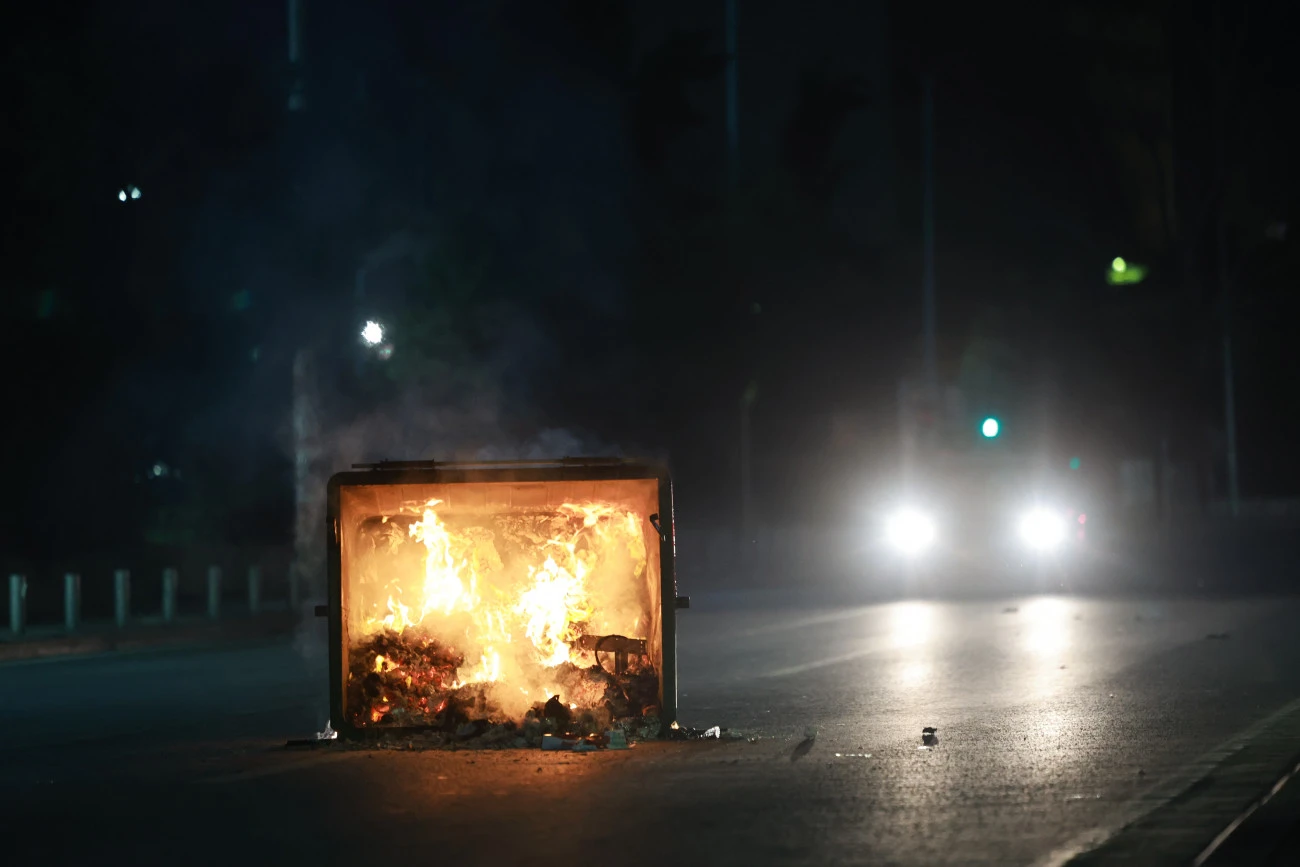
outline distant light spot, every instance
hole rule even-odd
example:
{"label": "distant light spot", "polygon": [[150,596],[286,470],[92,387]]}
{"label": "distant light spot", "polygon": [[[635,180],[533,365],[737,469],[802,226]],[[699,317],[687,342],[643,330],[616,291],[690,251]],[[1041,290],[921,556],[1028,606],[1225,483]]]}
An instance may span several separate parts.
{"label": "distant light spot", "polygon": [[381,343],[384,338],[384,330],[381,324],[374,321],[367,321],[362,329],[361,334],[363,342],[370,346],[375,346]]}

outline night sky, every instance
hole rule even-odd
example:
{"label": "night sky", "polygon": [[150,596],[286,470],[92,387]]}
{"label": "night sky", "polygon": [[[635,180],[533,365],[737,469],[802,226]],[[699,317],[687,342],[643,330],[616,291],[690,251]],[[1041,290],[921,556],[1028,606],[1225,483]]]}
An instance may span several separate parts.
{"label": "night sky", "polygon": [[[773,524],[849,520],[862,491],[897,465],[899,379],[919,373],[921,320],[921,75],[933,74],[940,376],[965,388],[971,408],[1006,420],[1005,448],[1027,455],[1081,456],[1099,476],[1166,443],[1206,500],[1224,497],[1223,322],[1234,336],[1243,496],[1286,496],[1300,490],[1300,379],[1292,354],[1296,301],[1294,65],[1286,41],[1295,15],[1282,3],[1083,3],[1043,4],[740,3],[740,143],[734,189],[727,189],[722,2],[304,2],[305,111],[290,112],[285,5],[276,2],[118,0],[30,9],[5,28],[5,163],[12,171],[4,237],[9,486],[0,538],[12,558],[141,545],[283,543],[292,523],[291,365],[296,352],[313,349],[323,385],[322,423],[333,468],[368,459],[622,451],[671,460],[683,520],[718,527],[737,520],[739,404],[748,382],[759,383],[753,418],[756,486],[762,519]],[[395,351],[383,360],[356,338],[367,318],[385,323]],[[1116,255],[1149,268],[1142,283],[1113,286],[1105,278]]]}

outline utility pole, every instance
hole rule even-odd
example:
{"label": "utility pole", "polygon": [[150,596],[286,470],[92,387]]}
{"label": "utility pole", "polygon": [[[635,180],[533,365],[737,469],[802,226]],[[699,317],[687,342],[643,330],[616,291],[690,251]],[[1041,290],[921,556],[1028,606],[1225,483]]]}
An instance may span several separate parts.
{"label": "utility pole", "polygon": [[[735,220],[737,206],[736,197],[739,171],[738,46],[738,30],[739,0],[725,0],[725,51],[726,55],[725,84],[726,170],[728,208],[727,242],[729,275],[734,282],[736,273]],[[740,400],[740,465],[741,525],[746,554],[754,539],[755,527],[753,502],[751,426],[753,406],[757,398],[757,382],[755,376],[751,376],[746,384]],[[748,333],[745,339],[750,345],[746,354],[747,367],[754,365],[754,336]]]}
{"label": "utility pole", "polygon": [[1235,400],[1235,382],[1232,331],[1232,303],[1228,272],[1225,260],[1227,253],[1225,218],[1221,212],[1218,216],[1217,237],[1217,274],[1221,295],[1223,325],[1222,340],[1222,354],[1227,485],[1230,512],[1233,518],[1239,517],[1240,511],[1239,475]]}
{"label": "utility pole", "polygon": [[1224,69],[1222,4],[1217,1],[1214,5],[1214,32],[1215,44],[1214,59],[1215,99],[1215,152],[1220,190],[1216,216],[1216,275],[1222,308],[1222,329],[1223,375],[1227,477],[1230,513],[1235,519],[1240,515],[1240,503],[1232,333],[1233,313],[1231,278],[1227,262],[1228,251],[1224,188],[1227,184],[1227,83]]}
{"label": "utility pole", "polygon": [[1224,390],[1228,488],[1230,510],[1233,517],[1240,517],[1240,503],[1236,421],[1232,339],[1229,325],[1224,328],[1223,343]]}
{"label": "utility pole", "polygon": [[297,112],[305,109],[305,86],[302,65],[302,0],[286,0],[286,7],[288,42],[287,46],[290,80],[287,108],[291,112]]}
{"label": "utility pole", "polygon": [[[918,384],[906,377],[900,385],[898,396],[900,420],[900,458],[905,484],[909,484],[917,455],[934,446],[935,428],[941,415],[941,400],[937,364],[936,289],[935,285],[934,146],[933,74],[923,75],[921,111],[922,179],[922,382]],[[922,430],[917,424],[918,409],[928,415],[930,424]]]}
{"label": "utility pole", "polygon": [[926,401],[933,413],[939,397],[939,385],[937,367],[937,341],[935,267],[935,208],[933,75],[927,74],[923,80],[922,113],[923,274],[923,364]]}
{"label": "utility pole", "polygon": [[[320,462],[323,456],[320,427],[319,396],[314,352],[304,344],[295,351],[292,370],[292,426],[294,445],[295,510],[293,572],[294,586],[305,588],[310,599],[324,592],[324,562],[320,534],[325,518]],[[306,107],[302,43],[302,0],[286,0],[287,52],[290,79],[287,97],[288,125],[287,159],[290,165],[294,163],[301,134],[301,114]],[[285,177],[292,178],[294,173],[286,166]]]}
{"label": "utility pole", "polygon": [[726,64],[725,86],[728,189],[734,190],[738,173],[738,0],[726,0],[726,21],[725,42]]}

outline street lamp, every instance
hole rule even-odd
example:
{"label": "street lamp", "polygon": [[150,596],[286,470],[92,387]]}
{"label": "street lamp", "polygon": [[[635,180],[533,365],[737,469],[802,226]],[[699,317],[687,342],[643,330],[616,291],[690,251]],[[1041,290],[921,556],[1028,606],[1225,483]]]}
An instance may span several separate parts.
{"label": "street lamp", "polygon": [[382,343],[384,339],[384,329],[382,325],[372,320],[366,321],[360,333],[363,343],[370,347],[375,347]]}

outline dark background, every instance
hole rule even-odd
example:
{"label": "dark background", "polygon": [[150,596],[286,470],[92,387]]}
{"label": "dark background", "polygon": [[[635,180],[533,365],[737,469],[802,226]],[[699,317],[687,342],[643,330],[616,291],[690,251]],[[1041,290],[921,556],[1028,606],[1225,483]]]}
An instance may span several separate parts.
{"label": "dark background", "polygon": [[[364,459],[623,451],[672,459],[682,520],[726,526],[739,518],[739,398],[757,382],[753,427],[758,517],[769,524],[840,521],[897,462],[899,378],[917,374],[920,357],[921,74],[934,74],[940,368],[978,410],[1004,419],[1006,450],[1082,456],[1089,471],[1111,476],[1119,459],[1154,456],[1162,443],[1194,471],[1203,503],[1224,496],[1222,333],[1234,334],[1243,494],[1280,497],[1300,487],[1294,333],[1296,248],[1285,227],[1295,208],[1293,62],[1287,49],[1294,15],[1285,3],[845,4],[741,4],[739,146],[735,188],[728,196],[723,80],[723,2],[304,2],[304,111],[290,112],[285,6],[278,3],[118,1],[31,7],[5,25],[4,164],[11,172],[4,230],[7,489],[0,540],[8,557],[44,558],[146,545],[276,545],[290,539],[293,513],[292,358],[312,347],[324,385],[322,420],[331,470]],[[382,361],[356,338],[366,318],[386,324],[395,352]],[[1142,284],[1111,287],[1105,275],[1115,255],[1150,268]]]}

